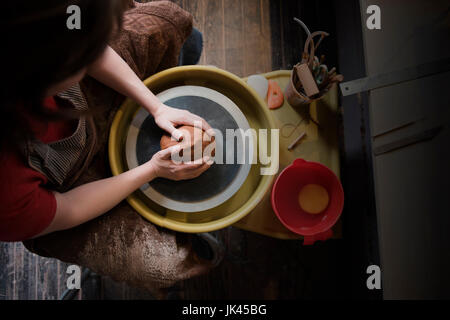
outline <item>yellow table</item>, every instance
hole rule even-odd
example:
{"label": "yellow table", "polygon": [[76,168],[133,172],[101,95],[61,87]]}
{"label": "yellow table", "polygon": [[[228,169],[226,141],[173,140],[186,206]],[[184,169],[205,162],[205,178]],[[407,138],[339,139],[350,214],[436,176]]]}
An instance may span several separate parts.
{"label": "yellow table", "polygon": [[[298,158],[318,162],[330,168],[340,178],[340,167],[338,137],[338,91],[335,84],[330,91],[319,100],[314,102],[307,108],[296,109],[292,107],[285,101],[283,106],[279,109],[270,111],[277,126],[280,130],[280,172]],[[281,239],[303,239],[300,235],[294,233],[284,227],[273,212],[270,200],[271,192],[271,187],[262,200],[253,211],[234,225],[239,228],[269,236]],[[291,71],[276,71],[262,75],[268,79],[276,81],[284,92],[291,75]],[[288,151],[288,146],[303,132],[307,132],[306,136],[292,151]],[[340,221],[333,227],[334,237],[341,237],[341,226]]]}

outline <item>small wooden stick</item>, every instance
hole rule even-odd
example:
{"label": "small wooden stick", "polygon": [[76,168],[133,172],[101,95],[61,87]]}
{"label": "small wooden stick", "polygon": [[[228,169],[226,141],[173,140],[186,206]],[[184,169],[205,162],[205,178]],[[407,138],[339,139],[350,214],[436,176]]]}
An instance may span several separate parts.
{"label": "small wooden stick", "polygon": [[331,76],[335,74],[336,72],[336,67],[333,67],[330,71],[329,69],[328,75]]}
{"label": "small wooden stick", "polygon": [[325,60],[325,55],[321,55],[320,62],[320,64],[324,64]]}
{"label": "small wooden stick", "polygon": [[310,97],[315,95],[319,93],[319,88],[318,90],[317,84],[307,64],[301,64],[297,66],[296,65],[295,69],[298,78],[307,96]]}
{"label": "small wooden stick", "polygon": [[331,82],[343,82],[344,78],[343,75],[337,74],[339,75],[336,75],[332,77],[331,76],[331,80],[330,78]]}
{"label": "small wooden stick", "polygon": [[306,132],[303,132],[288,148],[289,151],[293,150],[294,148],[300,141],[301,140],[306,136]]}

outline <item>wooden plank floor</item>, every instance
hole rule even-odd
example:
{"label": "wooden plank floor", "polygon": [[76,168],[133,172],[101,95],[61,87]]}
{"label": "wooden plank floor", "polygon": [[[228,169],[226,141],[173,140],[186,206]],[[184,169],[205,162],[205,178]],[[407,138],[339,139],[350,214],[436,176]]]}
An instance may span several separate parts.
{"label": "wooden plank floor", "polygon": [[[343,285],[342,268],[342,244],[340,240],[319,243],[312,247],[303,247],[299,241],[282,241],[230,227],[220,232],[227,247],[227,254],[224,263],[207,275],[186,281],[177,286],[179,297],[190,299],[237,299],[241,298],[262,299],[341,297]],[[294,15],[298,16],[305,15],[309,12],[307,1],[283,0],[176,0],[175,2],[194,15],[194,24],[204,35],[204,51],[201,58],[200,64],[216,66],[232,72],[241,77],[278,69],[290,68],[296,63],[304,40],[298,27],[291,22]],[[0,243],[0,299],[54,299],[61,295],[65,287],[67,265],[56,260],[39,257],[26,251],[21,243],[10,244]],[[112,281],[106,276],[89,280],[78,295],[77,299],[152,299],[150,294]]]}

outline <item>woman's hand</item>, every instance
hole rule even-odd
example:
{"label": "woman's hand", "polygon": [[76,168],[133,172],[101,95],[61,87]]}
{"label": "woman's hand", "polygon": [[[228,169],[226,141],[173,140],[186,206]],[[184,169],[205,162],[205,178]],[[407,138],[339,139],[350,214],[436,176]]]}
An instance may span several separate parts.
{"label": "woman's hand", "polygon": [[54,192],[55,197],[57,204],[56,214],[51,224],[40,234],[37,237],[57,231],[69,229],[79,225],[95,218],[111,209],[144,184],[158,177],[174,180],[186,180],[193,179],[199,176],[210,167],[208,164],[209,159],[202,159],[202,162],[198,161],[187,164],[176,164],[170,159],[172,153],[178,153],[180,150],[180,145],[175,146],[159,152],[149,162],[116,176],[82,185],[71,190],[65,193]]}
{"label": "woman's hand", "polygon": [[197,126],[201,124],[203,130],[207,131],[211,129],[210,125],[201,117],[191,113],[191,112],[170,107],[166,105],[162,104],[156,111],[153,115],[155,119],[156,124],[162,129],[168,132],[172,137],[178,141],[182,138],[183,134],[182,132],[175,128],[182,125]]}
{"label": "woman's hand", "polygon": [[149,167],[150,166],[155,178],[158,177],[176,181],[187,180],[193,179],[198,177],[208,169],[211,167],[208,163],[210,159],[207,156],[199,161],[177,164],[171,160],[171,155],[181,152],[181,147],[177,145],[161,151],[154,155],[152,159],[148,163]]}
{"label": "woman's hand", "polygon": [[164,105],[143,83],[136,75],[127,64],[112,48],[108,46],[100,57],[88,67],[87,74],[124,95],[129,97],[144,107],[147,111],[153,115],[158,126],[173,136],[178,142],[183,135],[176,127],[182,125],[186,125],[195,126],[197,121],[201,123],[204,131],[212,129],[204,119],[187,111],[177,109]]}

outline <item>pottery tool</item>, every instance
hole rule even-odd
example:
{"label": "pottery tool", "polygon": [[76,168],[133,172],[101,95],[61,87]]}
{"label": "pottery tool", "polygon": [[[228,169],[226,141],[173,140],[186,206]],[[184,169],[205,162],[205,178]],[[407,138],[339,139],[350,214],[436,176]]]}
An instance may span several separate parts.
{"label": "pottery tool", "polygon": [[[303,49],[301,62],[294,66],[293,77],[291,83],[286,90],[286,97],[291,106],[295,106],[306,105],[319,98],[325,94],[331,87],[334,82],[338,83],[344,81],[341,75],[336,76],[336,67],[328,71],[328,67],[325,63],[325,56],[321,54],[320,59],[314,54],[325,37],[330,35],[324,31],[316,31],[311,33],[307,26],[299,18],[294,18],[295,22],[301,25],[307,35],[307,39]],[[320,35],[320,37],[315,43],[314,39]]]}
{"label": "pottery tool", "polygon": [[403,69],[387,73],[375,75],[346,82],[339,85],[343,96],[346,96],[372,90],[421,78],[450,71],[450,58],[444,58],[444,59],[426,63]]}
{"label": "pottery tool", "polygon": [[[283,125],[283,127],[281,129],[281,134],[283,138],[288,138],[292,136],[293,134],[300,126],[305,120],[305,118],[303,118],[299,120],[297,124],[294,124],[296,125],[290,123]],[[294,127],[293,128],[288,135],[285,135],[283,132],[285,131],[283,130],[290,127]]]}
{"label": "pottery tool", "polygon": [[307,26],[299,19],[294,17],[294,21],[301,25],[305,32],[308,36],[312,34],[311,33]]}
{"label": "pottery tool", "polygon": [[325,56],[323,55],[321,55],[320,62],[320,64],[324,64],[325,60]]}
{"label": "pottery tool", "polygon": [[329,69],[328,76],[331,76],[335,74],[336,72],[336,67],[333,67],[330,71]]}
{"label": "pottery tool", "polygon": [[307,135],[306,132],[304,132],[299,135],[299,136],[292,144],[288,146],[288,150],[290,151],[294,149],[299,142]]}
{"label": "pottery tool", "polygon": [[315,80],[317,84],[319,87],[320,89],[320,85],[328,79],[328,70],[327,66],[322,64],[323,65],[319,65],[314,71],[314,74]]}
{"label": "pottery tool", "polygon": [[284,96],[282,91],[277,82],[273,80],[269,80],[269,83],[267,97],[268,108],[272,110],[280,108],[284,103]]}
{"label": "pottery tool", "polygon": [[302,86],[306,95],[309,97],[311,97],[319,93],[319,90],[316,82],[311,72],[311,71],[306,63],[302,63],[295,69],[297,74],[298,79]]}

